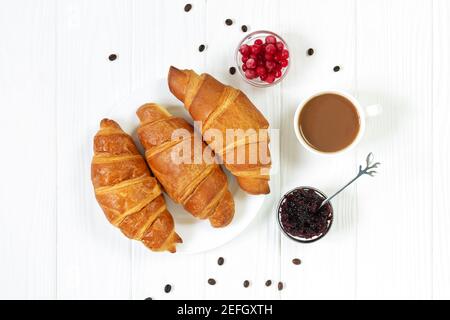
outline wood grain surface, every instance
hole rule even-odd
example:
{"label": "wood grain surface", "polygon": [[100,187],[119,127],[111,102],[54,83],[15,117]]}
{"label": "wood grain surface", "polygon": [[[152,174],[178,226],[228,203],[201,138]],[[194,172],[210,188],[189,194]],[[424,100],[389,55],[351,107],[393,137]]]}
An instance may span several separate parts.
{"label": "wood grain surface", "polygon": [[[0,0],[0,134],[2,138],[0,200],[0,299],[143,299],[150,296],[155,299],[341,299],[450,298],[450,208],[449,203],[450,121],[450,4],[448,0],[251,0],[243,1],[193,0],[190,13],[183,10],[188,1],[140,0]],[[146,87],[156,79],[164,79],[170,64],[211,73],[221,80],[244,90],[279,132],[270,145],[280,164],[274,168],[272,193],[275,200],[296,186],[314,186],[329,194],[349,180],[369,151],[383,164],[376,179],[363,178],[334,201],[335,219],[330,235],[315,244],[299,245],[281,235],[275,219],[276,201],[260,215],[243,234],[221,248],[198,255],[155,255],[129,240],[108,224],[95,200],[90,180],[91,140],[99,122],[117,102]],[[382,104],[383,114],[367,119],[367,130],[363,141],[354,151],[325,159],[309,153],[296,140],[292,123],[295,110],[301,101],[313,92],[334,88],[341,89],[355,95],[363,105]],[[234,65],[234,50],[244,34],[240,29],[245,23],[251,31],[270,30],[282,35],[290,46],[292,64],[288,76],[281,84],[268,89],[252,88],[237,75],[229,75],[228,68]],[[164,293],[165,284],[172,284],[172,292]],[[278,292],[276,283],[284,282],[284,289]],[[217,280],[215,287],[208,284],[209,277]],[[200,44],[206,44],[205,52],[197,51]],[[226,18],[233,19],[233,26],[225,25]],[[309,48],[316,50],[313,56],[306,55]],[[226,262],[220,267],[217,263],[219,256]],[[302,259],[300,265],[292,264],[294,258]],[[250,280],[250,286],[244,289],[243,280]],[[115,62],[108,59],[110,54],[117,54]],[[266,280],[272,280],[272,286],[265,287]]]}

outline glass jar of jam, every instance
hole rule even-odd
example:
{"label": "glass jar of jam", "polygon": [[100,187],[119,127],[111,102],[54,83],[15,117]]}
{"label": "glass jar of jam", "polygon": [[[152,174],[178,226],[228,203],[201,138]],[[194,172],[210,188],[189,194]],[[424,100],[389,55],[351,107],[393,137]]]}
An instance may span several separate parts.
{"label": "glass jar of jam", "polygon": [[280,201],[277,211],[278,219],[281,230],[290,238],[298,242],[309,243],[319,240],[326,235],[331,227],[333,220],[333,208],[330,202],[322,207],[320,206],[327,197],[320,191],[311,187],[299,187],[285,194]]}

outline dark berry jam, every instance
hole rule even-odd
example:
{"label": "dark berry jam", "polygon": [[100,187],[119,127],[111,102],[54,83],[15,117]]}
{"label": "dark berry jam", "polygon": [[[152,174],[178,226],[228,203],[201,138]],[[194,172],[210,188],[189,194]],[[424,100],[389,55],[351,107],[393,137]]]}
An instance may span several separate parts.
{"label": "dark berry jam", "polygon": [[285,232],[292,237],[304,239],[307,242],[316,240],[326,234],[331,226],[333,215],[333,210],[331,204],[327,204],[320,208],[321,204],[326,198],[322,193],[312,188],[298,188],[285,195],[281,201],[278,210],[280,224]]}

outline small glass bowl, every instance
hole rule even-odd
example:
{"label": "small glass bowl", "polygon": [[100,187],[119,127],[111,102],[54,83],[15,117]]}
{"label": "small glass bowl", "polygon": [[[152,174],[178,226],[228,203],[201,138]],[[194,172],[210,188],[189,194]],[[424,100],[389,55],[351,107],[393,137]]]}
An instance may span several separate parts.
{"label": "small glass bowl", "polygon": [[329,203],[331,210],[331,218],[328,222],[327,229],[321,234],[314,237],[308,239],[291,235],[284,228],[281,219],[280,208],[283,201],[286,197],[295,191],[305,189],[314,190],[318,194],[325,200],[328,197],[324,193],[317,189],[312,187],[307,187],[299,187],[292,190],[288,192],[281,198],[277,207],[277,218],[279,226],[282,232],[290,239],[300,243],[306,243],[306,244],[315,242],[324,237],[328,233],[331,228],[333,222],[334,216],[334,210],[331,202]]}
{"label": "small glass bowl", "polygon": [[273,86],[277,84],[283,80],[288,72],[292,61],[291,55],[289,58],[289,62],[288,66],[282,69],[282,76],[274,81],[273,83],[268,83],[257,78],[253,79],[246,79],[245,73],[242,69],[242,55],[239,50],[241,46],[245,44],[249,45],[253,45],[255,40],[260,39],[264,42],[266,37],[271,35],[276,37],[278,41],[282,42],[286,50],[290,51],[286,42],[283,38],[276,34],[272,32],[268,31],[256,31],[249,34],[241,41],[237,47],[235,52],[235,56],[237,68],[240,74],[245,81],[250,84],[256,87],[260,87],[260,88]]}

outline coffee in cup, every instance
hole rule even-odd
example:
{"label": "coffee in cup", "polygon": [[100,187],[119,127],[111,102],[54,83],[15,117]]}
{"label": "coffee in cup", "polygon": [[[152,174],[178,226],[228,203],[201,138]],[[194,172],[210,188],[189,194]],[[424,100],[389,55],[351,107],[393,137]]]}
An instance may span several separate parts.
{"label": "coffee in cup", "polygon": [[[311,96],[302,103],[298,108],[294,118],[294,128],[298,139],[307,149],[315,153],[322,154],[335,154],[348,149],[358,143],[364,133],[366,113],[355,98],[343,91],[324,91]],[[378,105],[367,107],[368,115],[375,115],[379,113],[382,108]]]}

